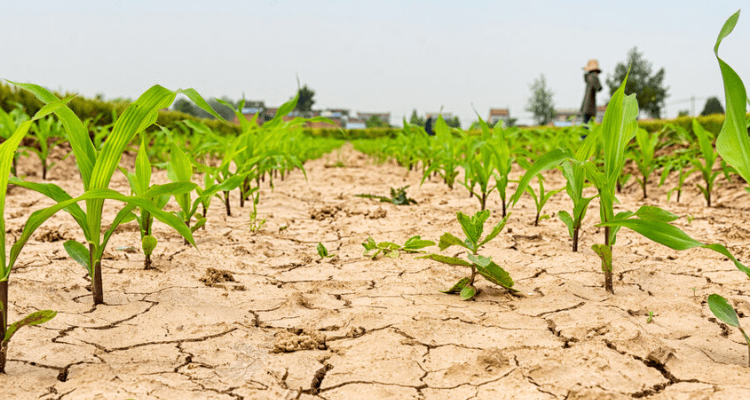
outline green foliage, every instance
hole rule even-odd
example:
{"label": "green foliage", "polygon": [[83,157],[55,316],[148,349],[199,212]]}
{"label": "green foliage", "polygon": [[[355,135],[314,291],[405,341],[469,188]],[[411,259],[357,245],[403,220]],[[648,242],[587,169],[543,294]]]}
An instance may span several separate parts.
{"label": "green foliage", "polygon": [[335,254],[329,254],[328,249],[320,242],[319,241],[316,247],[317,253],[319,255],[320,259],[330,258],[335,257]]}
{"label": "green foliage", "polygon": [[640,109],[646,112],[653,118],[660,118],[661,112],[665,105],[665,100],[668,95],[667,91],[668,87],[664,86],[665,70],[662,68],[654,74],[652,64],[643,57],[643,53],[639,52],[636,46],[627,53],[627,60],[623,63],[618,63],[613,74],[609,76],[606,82],[610,89],[610,96],[614,94],[625,80],[625,77],[628,77],[625,88],[625,94],[635,94],[636,99]]}
{"label": "green foliage", "polygon": [[419,253],[422,248],[436,245],[433,241],[425,240],[421,239],[421,236],[414,236],[407,239],[403,246],[395,243],[386,241],[380,242],[376,242],[373,238],[368,236],[367,241],[362,243],[362,245],[365,249],[363,256],[368,257],[374,260],[379,254],[383,253],[386,257],[393,258],[398,258],[400,252],[411,253]]}
{"label": "green foliage", "polygon": [[541,75],[539,79],[536,79],[530,87],[532,94],[528,102],[526,110],[532,113],[534,120],[537,125],[545,125],[552,121],[555,114],[553,99],[553,92],[547,87],[544,75]]}
{"label": "green foliage", "polygon": [[635,178],[641,186],[643,194],[643,199],[647,198],[647,187],[650,175],[655,170],[657,166],[655,162],[655,151],[659,141],[659,132],[650,133],[643,128],[639,128],[636,134],[636,140],[637,146],[632,151],[634,160],[640,173],[640,177]]}
{"label": "green foliage", "polygon": [[385,202],[390,203],[396,205],[405,205],[418,204],[416,200],[408,197],[406,190],[409,186],[409,185],[397,188],[390,188],[390,197],[368,194],[356,194],[355,197],[377,199],[381,202]]}
{"label": "green foliage", "polygon": [[439,254],[430,254],[420,257],[429,259],[450,265],[470,267],[471,275],[462,279],[451,288],[441,292],[448,293],[460,293],[462,300],[471,300],[478,292],[474,284],[475,276],[480,275],[489,281],[505,288],[512,292],[514,283],[508,272],[492,261],[491,257],[485,257],[478,254],[478,250],[484,245],[497,237],[504,227],[510,214],[506,216],[494,226],[491,232],[483,238],[484,225],[491,213],[487,210],[483,210],[470,217],[460,212],[457,213],[457,218],[466,237],[463,241],[450,233],[444,233],[440,238],[438,245],[441,251],[453,246],[460,246],[470,251],[467,255],[468,261],[455,257],[444,256]]}
{"label": "green foliage", "polygon": [[365,124],[366,128],[386,128],[389,126],[387,122],[386,121],[382,121],[377,115],[374,115],[365,121]]}
{"label": "green foliage", "polygon": [[718,157],[718,153],[713,148],[711,135],[695,120],[693,120],[693,131],[698,138],[702,160],[698,158],[690,159],[691,163],[694,167],[694,171],[699,171],[703,177],[704,185],[696,184],[706,200],[707,206],[711,208],[711,196],[714,186],[715,180],[721,172],[712,170],[715,162]]}
{"label": "green foliage", "polygon": [[[562,188],[546,192],[543,183],[543,179],[540,174],[537,178],[539,188],[538,195],[531,186],[526,186],[526,192],[531,196],[535,203],[536,209],[536,214],[534,222],[534,226],[538,226],[540,220],[548,219],[550,215],[542,215],[543,208],[551,197],[567,188]],[[566,213],[569,216],[570,215]]]}
{"label": "green foliage", "polygon": [[738,328],[743,336],[748,346],[748,365],[750,368],[750,338],[741,326],[739,319],[733,307],[729,304],[725,298],[717,294],[711,294],[708,298],[708,305],[713,314],[721,321],[731,326]]}

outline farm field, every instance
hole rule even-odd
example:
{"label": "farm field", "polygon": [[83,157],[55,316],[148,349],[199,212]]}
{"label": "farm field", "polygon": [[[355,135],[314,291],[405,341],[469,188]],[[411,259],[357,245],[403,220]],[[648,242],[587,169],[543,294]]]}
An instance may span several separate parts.
{"label": "farm field", "polygon": [[[63,249],[63,240],[84,240],[72,217],[65,213],[56,214],[37,231],[14,270],[10,286],[10,321],[39,309],[56,309],[59,315],[43,325],[25,328],[11,343],[6,375],[0,375],[3,399],[189,399],[314,399],[392,398],[409,399],[704,399],[749,398],[747,346],[740,332],[717,321],[705,301],[709,293],[722,293],[736,309],[745,326],[750,308],[746,277],[724,256],[708,250],[673,251],[625,229],[614,248],[614,296],[603,289],[600,259],[590,246],[601,241],[601,229],[594,226],[600,203],[594,200],[582,227],[578,253],[571,252],[567,228],[555,215],[534,227],[535,206],[529,195],[521,198],[500,235],[481,250],[514,277],[516,294],[482,279],[476,282],[479,293],[472,302],[438,292],[465,276],[466,269],[408,255],[370,259],[361,254],[367,237],[401,243],[416,234],[435,242],[445,232],[461,235],[455,212],[477,210],[479,205],[462,186],[451,190],[434,178],[420,186],[422,174],[388,162],[382,165],[349,146],[306,163],[307,181],[299,170],[276,182],[274,191],[262,183],[259,216],[268,220],[256,234],[247,229],[248,205],[241,209],[234,192],[231,217],[225,217],[223,202],[212,202],[205,230],[195,232],[197,249],[187,246],[175,231],[158,222],[153,229],[160,242],[153,255],[153,269],[144,270],[137,224],[122,224],[103,257],[105,304],[92,307],[87,274]],[[672,223],[703,243],[722,243],[743,262],[749,250],[748,196],[741,183],[720,181],[711,209],[694,186],[701,176],[688,177],[680,202],[666,202],[666,188],[675,186],[673,175],[662,189],[654,186],[645,202],[636,181],[626,184],[614,211],[654,204],[683,217]],[[41,194],[13,186],[6,200],[6,228],[11,239],[19,234],[29,210],[55,204]],[[64,160],[47,177],[71,193],[81,185],[73,159]],[[353,196],[362,193],[386,194],[391,187],[405,187],[419,205],[399,206]],[[21,158],[18,173],[39,182],[36,158]],[[571,208],[564,192],[551,197],[544,210],[550,214]],[[561,171],[544,171],[546,188],[555,189],[566,185]],[[499,196],[489,196],[490,224],[501,221]],[[116,173],[110,187],[123,193],[130,189],[124,175]],[[122,206],[107,201],[102,220],[111,221]],[[315,249],[320,241],[334,257],[321,260]],[[154,183],[169,183],[166,171],[154,171]],[[132,170],[136,155],[127,152],[121,164]],[[510,174],[516,178],[525,172],[516,165]],[[463,254],[454,248],[441,252],[446,255]],[[178,210],[172,202],[165,210]]]}

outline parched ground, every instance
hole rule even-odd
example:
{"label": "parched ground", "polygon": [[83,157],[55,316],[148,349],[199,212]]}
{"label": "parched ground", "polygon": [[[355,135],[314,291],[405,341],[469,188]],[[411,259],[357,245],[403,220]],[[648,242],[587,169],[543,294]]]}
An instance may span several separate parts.
{"label": "parched ground", "polygon": [[[599,212],[595,201],[586,220],[579,253],[572,253],[566,227],[555,217],[533,227],[533,202],[527,196],[517,205],[503,233],[482,250],[509,271],[524,296],[515,296],[479,278],[480,295],[468,302],[437,292],[466,275],[466,271],[409,255],[371,260],[362,256],[365,238],[402,242],[415,234],[435,241],[443,232],[462,233],[454,213],[475,211],[479,204],[461,187],[451,191],[436,180],[419,185],[420,175],[391,164],[377,165],[348,147],[307,165],[308,181],[299,171],[263,190],[259,212],[268,221],[257,234],[248,230],[249,208],[240,209],[234,192],[230,218],[218,198],[210,205],[208,229],[195,232],[199,249],[183,246],[180,236],[157,223],[154,269],[144,271],[136,225],[123,226],[113,238],[103,262],[106,305],[93,307],[84,269],[69,258],[62,247],[64,239],[83,239],[71,217],[61,213],[46,223],[27,246],[10,278],[11,320],[38,309],[58,309],[58,317],[44,325],[25,328],[12,340],[6,376],[0,376],[0,399],[508,399],[750,399],[748,351],[739,331],[715,321],[705,301],[709,293],[721,293],[737,308],[745,325],[750,326],[748,279],[728,261],[710,250],[671,251],[628,231],[620,232],[615,250],[615,296],[603,291],[599,259],[590,248],[603,235],[592,225]],[[680,204],[666,203],[665,190],[653,187],[650,202],[695,219],[682,218],[677,224],[700,241],[724,243],[744,261],[750,249],[748,195],[737,182],[720,187],[716,208],[706,209],[696,188],[697,175],[689,180]],[[11,241],[31,211],[52,203],[34,193],[15,187],[10,192],[6,214]],[[406,186],[419,206],[400,207],[353,196],[359,193],[387,194],[390,187]],[[54,181],[74,193],[82,191],[70,158],[50,173]],[[620,208],[633,210],[644,203],[633,182],[625,188]],[[561,192],[545,208],[551,213],[572,207]],[[492,225],[499,220],[499,196],[494,192],[489,202]],[[314,247],[320,241],[337,257],[320,261]],[[37,181],[35,160],[23,161],[21,172]],[[547,189],[565,184],[560,173],[548,174]],[[117,172],[112,188],[128,192],[126,180]],[[118,210],[116,203],[106,205],[105,226]],[[341,158],[347,168],[327,168]],[[164,171],[155,173],[156,181],[166,182]],[[460,254],[452,248],[444,254]]]}

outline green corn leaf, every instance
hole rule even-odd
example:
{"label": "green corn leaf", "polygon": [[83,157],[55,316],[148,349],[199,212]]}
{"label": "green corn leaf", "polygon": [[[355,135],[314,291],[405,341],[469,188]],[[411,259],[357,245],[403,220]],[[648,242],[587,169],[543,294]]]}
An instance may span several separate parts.
{"label": "green corn leaf", "polygon": [[456,257],[452,257],[435,254],[430,254],[422,256],[416,258],[432,259],[432,260],[451,265],[460,266],[471,267],[472,264],[466,261]]}
{"label": "green corn leaf", "polygon": [[406,241],[403,247],[404,250],[407,251],[414,252],[425,247],[434,246],[435,242],[428,240],[422,240],[420,236],[413,236]]}
{"label": "green corn leaf", "polygon": [[510,275],[502,268],[494,262],[490,262],[487,266],[482,266],[477,263],[477,272],[489,281],[510,290],[517,291],[511,287],[514,285],[514,282]]}
{"label": "green corn leaf", "polygon": [[212,108],[197,91],[191,88],[187,89],[180,89],[175,93],[180,93],[184,94],[198,106],[202,109],[221,121],[228,122]]}
{"label": "green corn leaf", "polygon": [[461,279],[455,284],[450,288],[445,290],[440,290],[440,292],[450,294],[456,293],[460,293],[463,288],[468,285],[470,281],[470,277],[465,277]]}
{"label": "green corn leaf", "polygon": [[733,307],[729,304],[725,298],[717,294],[711,294],[708,298],[708,304],[710,309],[715,316],[723,322],[731,326],[739,328],[741,327],[739,319]]}
{"label": "green corn leaf", "polygon": [[22,319],[8,326],[5,334],[4,341],[10,341],[15,334],[20,328],[24,326],[37,325],[47,322],[52,319],[57,315],[57,311],[49,310],[41,310],[28,315]]}
{"label": "green corn leaf", "polygon": [[463,231],[467,238],[472,244],[476,250],[481,233],[482,232],[477,232],[476,226],[474,218],[472,218],[460,212],[457,213],[457,218],[461,226]]}
{"label": "green corn leaf", "polygon": [[574,237],[574,233],[575,225],[573,220],[569,213],[563,210],[558,212],[558,216],[561,221],[567,226],[569,233],[569,235],[571,239]]}
{"label": "green corn leaf", "polygon": [[680,229],[668,223],[656,220],[638,219],[626,219],[622,220],[616,220],[596,225],[598,226],[625,227],[638,233],[653,241],[666,246],[675,250],[685,250],[700,247],[712,250],[721,254],[733,261],[736,267],[750,277],[750,269],[738,261],[723,245],[717,244],[704,244],[692,238]]}
{"label": "green corn leaf", "polygon": [[573,157],[568,149],[559,148],[551,151],[541,156],[521,178],[518,184],[516,191],[509,201],[510,206],[513,207],[520,199],[533,178],[541,172],[555,167],[559,165],[567,159],[572,159]]}
{"label": "green corn leaf", "polygon": [[591,246],[591,247],[594,252],[599,256],[602,261],[602,267],[605,272],[608,270],[611,271],[612,267],[612,256],[611,247],[607,245],[601,244],[595,244]]}
{"label": "green corn leaf", "polygon": [[507,222],[507,221],[511,214],[512,213],[508,212],[505,217],[494,226],[492,231],[480,242],[478,248],[489,242],[499,235],[499,234],[503,229]]}
{"label": "green corn leaf", "polygon": [[77,262],[81,265],[85,267],[89,274],[89,276],[93,274],[90,267],[90,253],[88,248],[82,244],[76,241],[72,240],[68,240],[63,244],[64,248],[71,258]]}
{"label": "green corn leaf", "polygon": [[460,292],[460,296],[461,300],[467,301],[473,299],[473,298],[477,293],[477,289],[471,285],[467,285],[462,288]]}
{"label": "green corn leaf", "polygon": [[146,145],[145,136],[141,136],[141,144],[136,157],[135,168],[135,173],[137,186],[137,190],[133,190],[135,195],[142,195],[149,189],[150,185],[152,171],[151,170],[151,165],[148,156],[147,143]]}
{"label": "green corn leaf", "polygon": [[638,129],[636,118],[638,114],[638,106],[634,94],[625,97],[624,92],[629,73],[628,73],[620,86],[611,98],[604,116],[602,127],[602,135],[604,150],[604,163],[605,171],[604,175],[608,185],[615,186],[617,178],[622,172],[625,161],[625,151],[628,144],[635,135]]}
{"label": "green corn leaf", "polygon": [[717,39],[714,50],[721,71],[724,84],[726,109],[725,120],[716,142],[716,149],[723,159],[730,165],[735,168],[740,176],[747,181],[750,181],[750,139],[747,134],[745,114],[746,110],[747,94],[744,84],[738,74],[718,56],[719,47],[723,39],[731,33],[737,24],[740,12],[738,11],[726,21]]}
{"label": "green corn leaf", "polygon": [[[55,110],[55,113],[62,122],[66,132],[67,138],[71,144],[78,168],[81,174],[84,186],[84,190],[88,190],[90,179],[96,159],[96,151],[89,137],[88,131],[79,118],[67,107],[62,107]],[[46,89],[38,85],[30,84],[23,84],[9,81],[10,83],[29,91],[35,95],[35,97],[46,104],[58,101],[57,97]]]}
{"label": "green corn leaf", "polygon": [[460,239],[449,233],[445,233],[440,237],[438,246],[441,251],[446,249],[451,246],[455,245],[460,246],[466,248],[471,251],[474,251],[466,243],[460,240]]}
{"label": "green corn leaf", "polygon": [[207,220],[207,218],[199,217],[194,225],[190,227],[190,231],[193,232],[194,232],[202,227],[206,224]]}
{"label": "green corn leaf", "polygon": [[317,252],[320,257],[320,258],[324,258],[328,257],[328,251],[326,247],[320,242],[319,241],[316,247]]}
{"label": "green corn leaf", "polygon": [[668,211],[662,209],[658,207],[652,206],[644,205],[637,210],[634,215],[639,217],[643,219],[650,219],[665,222],[672,222],[680,217]]}
{"label": "green corn leaf", "polygon": [[148,235],[147,235],[142,238],[142,248],[145,255],[151,255],[156,247],[158,243],[157,239],[155,237]]}

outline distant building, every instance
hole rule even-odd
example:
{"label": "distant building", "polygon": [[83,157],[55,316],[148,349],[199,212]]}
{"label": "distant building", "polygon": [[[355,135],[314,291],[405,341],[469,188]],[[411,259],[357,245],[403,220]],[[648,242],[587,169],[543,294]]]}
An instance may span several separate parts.
{"label": "distant building", "polygon": [[503,121],[504,126],[508,126],[509,118],[510,120],[509,110],[506,108],[491,108],[490,111],[489,116],[487,119],[487,123],[494,126],[498,121]]}
{"label": "distant building", "polygon": [[582,120],[581,116],[579,114],[579,110],[575,109],[560,109],[555,111],[555,115],[552,120],[552,125],[559,127],[569,126],[581,124]]}
{"label": "distant building", "polygon": [[346,126],[345,124],[346,129],[365,129],[366,127],[366,121],[362,119],[358,118],[349,118],[346,122]]}

